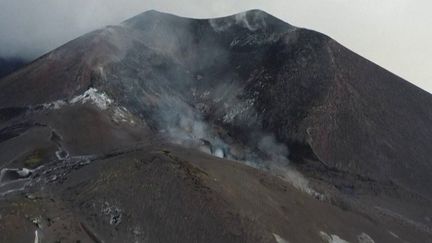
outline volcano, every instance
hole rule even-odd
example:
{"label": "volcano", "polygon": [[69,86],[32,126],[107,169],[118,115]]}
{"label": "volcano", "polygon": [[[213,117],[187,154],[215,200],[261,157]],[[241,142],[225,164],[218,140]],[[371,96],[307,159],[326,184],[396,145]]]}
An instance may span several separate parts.
{"label": "volcano", "polygon": [[291,25],[263,11],[252,10],[227,17],[211,19],[192,19],[154,11],[147,11],[121,23],[88,33],[48,53],[0,80],[0,242],[352,242],[432,242],[432,126],[432,95],[347,49],[326,35]]}

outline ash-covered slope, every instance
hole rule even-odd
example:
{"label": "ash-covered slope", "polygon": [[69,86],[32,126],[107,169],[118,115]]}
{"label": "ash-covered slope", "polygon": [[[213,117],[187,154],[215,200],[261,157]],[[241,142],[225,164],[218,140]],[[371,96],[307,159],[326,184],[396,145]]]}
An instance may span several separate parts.
{"label": "ash-covered slope", "polygon": [[[352,242],[373,238],[380,242],[410,241],[425,242],[431,237],[431,228],[432,166],[429,157],[432,147],[432,96],[350,51],[325,35],[292,26],[262,11],[255,10],[217,19],[190,19],[153,11],[143,13],[120,24],[92,32],[68,43],[0,81],[0,150],[1,168],[31,167],[38,168],[25,182],[0,185],[1,193],[38,188],[44,180],[50,183],[52,177],[38,175],[45,173],[62,182],[48,190],[72,210],[80,211],[67,224],[72,226],[81,221],[81,233],[97,240],[105,239],[112,229],[103,225],[101,214],[84,220],[83,215],[108,203],[109,212],[126,210],[130,214],[120,227],[117,240],[148,237],[152,241],[168,242],[180,236],[180,241],[231,242],[285,242],[315,242],[320,239],[327,241],[340,236]],[[144,201],[153,200],[147,211],[140,211],[129,200],[114,193],[128,187],[128,183],[144,183],[140,179],[126,178],[130,171],[114,172],[111,164],[100,177],[92,168],[100,168],[107,159],[146,168],[142,173],[149,178],[179,176],[187,181],[166,182],[155,180],[155,186],[148,188],[152,196],[146,197],[135,187],[133,194],[142,195]],[[185,194],[175,202],[181,212],[173,216],[178,224],[165,223],[167,212],[176,212],[176,206],[156,205],[155,198],[166,197],[166,201],[174,200],[163,191],[173,193],[173,184],[180,185]],[[267,191],[268,187],[286,187],[285,182],[306,193],[299,204],[293,203],[286,212],[283,205],[291,205],[285,194],[298,197],[292,190],[282,189],[280,195]],[[240,161],[266,172],[260,181],[265,188],[251,189],[248,185],[258,185],[246,167],[239,167],[226,159]],[[145,221],[147,236],[136,233],[131,222],[140,222],[133,214],[148,216],[151,209],[158,212]],[[201,164],[202,156],[196,149],[223,158],[220,162],[226,171],[220,175],[213,159]],[[93,199],[89,193],[103,181],[122,180],[120,185],[107,186]],[[329,219],[330,228],[322,229],[326,223],[318,219],[323,216],[315,207],[332,211],[335,204],[336,210]],[[307,235],[295,237],[296,224],[283,227],[287,219],[292,217]],[[85,175],[83,184],[66,176],[74,169],[78,169],[74,176]],[[162,162],[154,164],[155,160],[167,161],[166,157],[179,166],[181,173]],[[165,143],[181,145],[183,155],[172,156],[171,151],[182,151],[178,147],[172,148]],[[279,176],[285,181],[265,182],[273,175]],[[70,193],[83,194],[83,198],[72,199]],[[255,199],[265,206],[258,213]],[[231,229],[230,220],[238,222],[239,228]],[[219,234],[201,234],[214,230],[227,232]],[[123,209],[113,209],[112,203],[124,205]],[[202,218],[196,212],[197,208],[205,208]],[[218,205],[222,201],[228,205],[223,211]],[[296,215],[292,210],[311,212]],[[204,227],[183,228],[182,224]],[[151,228],[151,223],[158,225],[158,229]],[[127,214],[117,212],[113,217]]]}

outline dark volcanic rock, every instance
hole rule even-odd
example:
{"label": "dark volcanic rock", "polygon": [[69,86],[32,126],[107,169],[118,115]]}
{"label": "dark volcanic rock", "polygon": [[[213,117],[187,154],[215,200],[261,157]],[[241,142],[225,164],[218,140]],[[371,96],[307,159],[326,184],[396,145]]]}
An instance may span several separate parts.
{"label": "dark volcanic rock", "polygon": [[[28,202],[18,196],[4,196],[14,204],[2,203],[0,214],[13,221],[0,228],[2,239],[22,239],[11,229],[24,220],[12,211],[33,214],[61,214],[60,223],[38,229],[53,241],[65,236],[65,230],[55,231],[62,223],[75,229],[68,240],[168,242],[283,242],[315,242],[340,237],[351,242],[370,237],[377,242],[426,242],[431,239],[432,165],[429,158],[432,144],[432,98],[429,94],[348,50],[323,34],[292,26],[262,11],[255,10],[217,19],[190,19],[153,11],[145,12],[122,23],[89,33],[60,47],[0,81],[0,164],[4,169],[33,164],[34,172],[24,186],[14,189],[43,193],[41,202]],[[226,159],[242,161],[264,171],[253,169]],[[224,159],[219,160],[196,151],[196,148]],[[11,185],[0,185],[0,194]]]}

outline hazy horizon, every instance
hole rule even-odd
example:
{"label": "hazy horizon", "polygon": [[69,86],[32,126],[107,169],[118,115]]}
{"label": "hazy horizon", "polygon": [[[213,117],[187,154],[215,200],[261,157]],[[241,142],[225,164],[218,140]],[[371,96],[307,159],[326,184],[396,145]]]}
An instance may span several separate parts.
{"label": "hazy horizon", "polygon": [[107,0],[77,0],[73,1],[39,0],[26,0],[14,1],[0,0],[0,56],[15,56],[31,59],[35,58],[89,31],[109,25],[116,24],[147,10],[153,9],[186,17],[201,18],[209,18],[225,16],[252,9],[261,9],[293,25],[315,30],[328,35],[346,47],[420,87],[432,94],[432,74],[429,70],[432,66],[432,61],[429,57],[432,52],[432,30],[430,26],[432,19],[428,13],[428,9],[432,9],[432,2],[424,0],[365,0],[360,2],[351,0],[286,0],[250,1],[242,0],[234,2],[226,1],[210,2],[195,0],[186,0],[174,2],[165,0],[151,1],[131,0],[127,1]]}

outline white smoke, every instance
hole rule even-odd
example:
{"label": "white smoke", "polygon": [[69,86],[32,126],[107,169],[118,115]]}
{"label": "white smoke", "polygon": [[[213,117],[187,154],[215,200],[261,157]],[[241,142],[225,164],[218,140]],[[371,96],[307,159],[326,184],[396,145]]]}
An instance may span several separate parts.
{"label": "white smoke", "polygon": [[288,162],[288,158],[287,160],[289,153],[288,148],[283,144],[277,142],[275,137],[272,135],[265,135],[259,140],[258,145],[258,149],[270,156],[271,160],[279,164],[287,164]]}
{"label": "white smoke", "polygon": [[154,117],[160,128],[160,132],[169,138],[172,142],[186,146],[193,147],[200,149],[201,151],[209,153],[217,157],[224,158],[226,155],[224,151],[228,146],[219,137],[209,124],[205,122],[201,114],[195,109],[180,99],[173,96],[165,96],[160,97],[158,106]]}
{"label": "white smoke", "polygon": [[209,22],[212,27],[214,31],[218,32],[222,32],[225,31],[231,27],[235,22],[231,19],[226,19],[221,18],[217,19],[209,19]]}
{"label": "white smoke", "polygon": [[[255,31],[261,28],[265,28],[266,27],[266,23],[264,17],[264,13],[262,12],[254,12],[252,16],[247,16],[247,12],[243,12],[235,15],[236,23],[250,30],[251,31]],[[248,17],[250,18],[252,19],[248,19]]]}
{"label": "white smoke", "polygon": [[236,160],[255,168],[268,171],[273,174],[288,182],[296,188],[317,198],[321,198],[321,196],[309,186],[308,180],[290,164],[288,157],[289,151],[286,145],[278,142],[274,135],[261,132],[255,132],[255,141],[252,141],[247,145],[226,142],[217,131],[218,127],[207,122],[199,111],[173,95],[169,96],[165,95],[160,98],[155,117],[157,122],[160,127],[160,132],[170,139],[170,141],[184,146],[196,148],[200,150],[216,157]]}
{"label": "white smoke", "polygon": [[234,14],[234,18],[224,18],[210,19],[209,22],[210,24],[216,32],[220,32],[225,31],[235,25],[243,27],[250,31],[254,32],[258,30],[267,26],[265,19],[265,13],[260,11],[255,11],[253,12],[242,12],[235,15]]}

